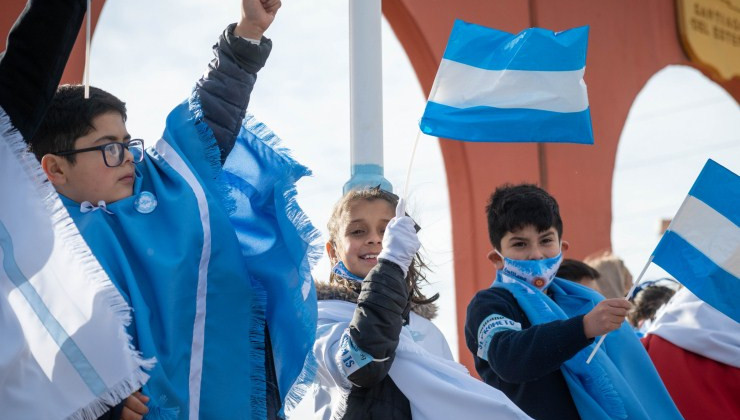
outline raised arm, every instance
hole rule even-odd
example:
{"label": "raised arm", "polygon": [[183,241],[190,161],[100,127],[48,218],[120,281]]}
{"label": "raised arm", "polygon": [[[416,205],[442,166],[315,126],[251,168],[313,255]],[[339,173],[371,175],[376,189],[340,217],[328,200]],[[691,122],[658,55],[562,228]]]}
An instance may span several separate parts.
{"label": "raised arm", "polygon": [[7,49],[0,56],[0,105],[10,117],[11,121],[27,141],[31,140],[46,111],[59,83],[84,17],[86,9],[86,0],[29,0],[24,10],[9,33]]}
{"label": "raised arm", "polygon": [[256,78],[256,73],[263,67],[272,47],[271,41],[263,36],[264,31],[271,25],[281,4],[281,0],[243,0],[240,22],[228,26],[214,47],[214,57],[203,77],[197,82],[196,89],[200,99],[205,119],[214,134],[221,150],[221,159],[223,163],[233,147],[237,135],[241,126]]}

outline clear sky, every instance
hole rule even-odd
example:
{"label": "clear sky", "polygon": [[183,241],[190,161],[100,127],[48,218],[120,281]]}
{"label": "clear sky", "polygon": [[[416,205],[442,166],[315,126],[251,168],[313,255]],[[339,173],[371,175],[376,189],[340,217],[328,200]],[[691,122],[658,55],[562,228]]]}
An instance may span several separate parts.
{"label": "clear sky", "polygon": [[[712,158],[740,174],[740,109],[724,91],[690,68],[667,68],[651,80],[635,102],[620,143],[615,170],[612,231],[615,254],[623,256],[636,277],[657,242],[659,219],[673,216],[707,158]],[[286,0],[267,36],[274,40],[274,50],[259,78],[248,109],[280,135],[297,159],[314,170],[314,176],[299,183],[299,201],[318,228],[324,232],[329,213],[349,175],[349,145],[348,0]],[[129,109],[128,129],[134,137],[143,137],[149,146],[160,137],[167,111],[186,98],[212,56],[211,47],[225,26],[239,18],[239,1],[218,2],[199,0],[107,0],[92,44],[92,83],[124,99]],[[437,140],[423,136],[412,175],[410,210],[423,229],[419,234],[432,269],[430,292],[440,291],[440,314],[435,322],[446,336],[453,353],[457,354],[450,218],[445,173]],[[383,74],[385,158],[386,176],[399,192],[404,180],[413,141],[426,100],[406,56],[386,21],[383,25]],[[328,262],[324,258],[313,273],[317,279],[328,279]],[[650,269],[647,278],[660,275],[660,269]]]}

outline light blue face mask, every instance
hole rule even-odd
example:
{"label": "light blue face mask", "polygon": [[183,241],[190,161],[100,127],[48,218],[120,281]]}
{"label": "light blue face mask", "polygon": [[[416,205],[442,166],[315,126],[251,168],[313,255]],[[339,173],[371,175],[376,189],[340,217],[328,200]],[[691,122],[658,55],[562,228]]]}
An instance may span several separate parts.
{"label": "light blue face mask", "polygon": [[351,281],[362,282],[364,279],[351,273],[341,260],[334,265],[332,269],[332,273],[337,276]]}
{"label": "light blue face mask", "polygon": [[555,277],[563,258],[562,251],[556,256],[551,258],[539,260],[517,260],[508,258],[495,251],[504,260],[504,266],[501,273],[510,277],[530,284],[541,291],[544,291],[550,284]]}

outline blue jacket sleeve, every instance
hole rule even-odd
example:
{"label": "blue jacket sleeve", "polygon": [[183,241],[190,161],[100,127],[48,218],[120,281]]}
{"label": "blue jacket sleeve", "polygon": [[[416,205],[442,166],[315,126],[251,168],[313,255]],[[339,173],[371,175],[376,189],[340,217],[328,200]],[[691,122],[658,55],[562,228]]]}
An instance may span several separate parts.
{"label": "blue jacket sleeve", "polygon": [[210,63],[206,72],[196,84],[196,90],[200,99],[204,118],[214,135],[219,146],[222,165],[234,146],[235,140],[240,130],[254,85],[256,81],[256,73],[263,67],[272,48],[272,42],[264,36],[259,45],[254,44],[233,34],[234,23],[225,29],[214,48],[215,57]]}
{"label": "blue jacket sleeve", "polygon": [[30,0],[8,35],[7,49],[0,56],[0,105],[10,117],[12,123],[20,132],[26,141],[31,141],[50,104],[61,78],[84,17],[86,9],[86,0]]}

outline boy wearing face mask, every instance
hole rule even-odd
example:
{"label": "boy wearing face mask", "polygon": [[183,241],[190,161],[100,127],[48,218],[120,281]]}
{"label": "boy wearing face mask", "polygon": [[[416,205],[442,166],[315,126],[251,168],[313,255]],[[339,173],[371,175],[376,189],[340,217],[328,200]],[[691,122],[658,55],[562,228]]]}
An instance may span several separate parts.
{"label": "boy wearing face mask", "polygon": [[[487,255],[498,271],[491,287],[477,293],[468,307],[465,329],[466,344],[473,355],[477,372],[486,383],[502,391],[526,413],[536,419],[681,418],[646,353],[624,319],[631,305],[625,299],[606,299],[584,286],[554,277],[569,243],[562,241],[563,226],[556,200],[545,191],[533,185],[502,186],[494,192],[486,209],[490,241],[494,249]],[[594,338],[608,333],[604,344],[589,365],[585,362],[594,346]]]}

